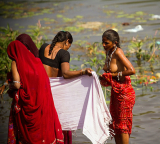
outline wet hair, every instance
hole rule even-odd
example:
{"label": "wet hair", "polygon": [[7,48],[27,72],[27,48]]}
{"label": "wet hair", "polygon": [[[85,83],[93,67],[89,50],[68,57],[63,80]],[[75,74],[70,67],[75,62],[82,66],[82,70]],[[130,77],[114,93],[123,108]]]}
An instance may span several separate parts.
{"label": "wet hair", "polygon": [[59,31],[56,35],[52,41],[49,52],[49,56],[50,55],[53,49],[57,42],[62,42],[68,40],[69,43],[71,44],[73,41],[72,35],[67,31]]}
{"label": "wet hair", "polygon": [[[103,33],[102,38],[104,37],[111,41],[111,42],[116,44],[116,46],[120,48],[120,41],[119,34],[115,31],[111,29],[107,30]],[[115,43],[116,42],[118,43]]]}

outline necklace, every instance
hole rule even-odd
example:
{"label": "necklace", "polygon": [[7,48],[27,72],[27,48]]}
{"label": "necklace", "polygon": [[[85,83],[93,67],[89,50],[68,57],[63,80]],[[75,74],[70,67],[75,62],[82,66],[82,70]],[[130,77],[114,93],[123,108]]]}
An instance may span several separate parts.
{"label": "necklace", "polygon": [[107,65],[107,70],[109,71],[110,64],[112,57],[113,53],[116,51],[117,47],[117,45],[110,55],[109,56],[110,49],[107,53],[106,62],[105,62]]}

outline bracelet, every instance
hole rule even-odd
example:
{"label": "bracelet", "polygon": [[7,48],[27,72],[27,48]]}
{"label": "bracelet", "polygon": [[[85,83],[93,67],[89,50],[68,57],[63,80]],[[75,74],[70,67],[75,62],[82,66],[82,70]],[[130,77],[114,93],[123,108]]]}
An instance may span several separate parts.
{"label": "bracelet", "polygon": [[9,84],[7,83],[5,81],[3,85],[6,86]]}
{"label": "bracelet", "polygon": [[121,70],[120,75],[122,78],[122,72]]}
{"label": "bracelet", "polygon": [[82,69],[80,72],[80,75],[83,75]]}
{"label": "bracelet", "polygon": [[82,69],[82,74],[85,75],[85,70],[87,69]]}
{"label": "bracelet", "polygon": [[121,76],[122,78],[122,71],[120,73],[119,71],[117,77],[119,82],[120,78]]}
{"label": "bracelet", "polygon": [[13,83],[21,83],[18,81],[13,81]]}

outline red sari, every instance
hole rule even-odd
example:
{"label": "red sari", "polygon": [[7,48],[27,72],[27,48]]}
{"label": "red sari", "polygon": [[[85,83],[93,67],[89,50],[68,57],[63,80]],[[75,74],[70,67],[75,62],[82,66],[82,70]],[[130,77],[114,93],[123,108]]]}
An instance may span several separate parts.
{"label": "red sari", "polygon": [[111,125],[110,124],[111,129],[113,129],[115,133],[115,134],[128,133],[130,136],[132,127],[132,121],[133,115],[132,113],[133,107],[135,103],[135,92],[131,84],[131,80],[129,76],[125,76],[125,80],[122,82],[117,82],[116,80],[112,79],[112,75],[109,73],[103,73],[102,77],[103,75],[104,80],[101,80],[101,84],[104,86],[110,86],[112,87],[111,91],[110,106],[110,111],[112,118],[113,121]]}
{"label": "red sari", "polygon": [[10,115],[9,124],[8,139],[8,143],[16,144],[18,138],[18,143],[27,144],[63,144],[63,138],[62,129],[58,117],[53,101],[51,91],[49,79],[46,72],[40,59],[35,57],[20,41],[17,40],[10,43],[7,49],[7,52],[10,59],[16,61],[17,69],[20,76],[20,80],[21,86],[17,91],[9,91],[9,94],[13,99]]}

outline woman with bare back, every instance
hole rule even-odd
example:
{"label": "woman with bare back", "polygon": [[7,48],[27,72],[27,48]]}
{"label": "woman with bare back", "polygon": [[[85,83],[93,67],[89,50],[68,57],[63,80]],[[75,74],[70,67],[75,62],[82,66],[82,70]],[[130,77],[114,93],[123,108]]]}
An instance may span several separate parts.
{"label": "woman with bare back", "polygon": [[[62,77],[62,76],[66,79],[68,79],[76,77],[83,75],[87,75],[91,76],[92,75],[91,71],[93,71],[89,68],[88,68],[81,70],[74,71],[70,71],[70,65],[69,63],[70,59],[70,55],[68,51],[67,51],[70,47],[72,43],[73,39],[71,34],[67,31],[59,31],[53,39],[51,44],[48,44],[46,43],[42,45],[39,51],[39,57],[41,60],[48,75],[48,77]],[[63,131],[64,137],[64,144],[72,144],[72,132],[70,131]],[[54,94],[53,95],[54,97]]]}

